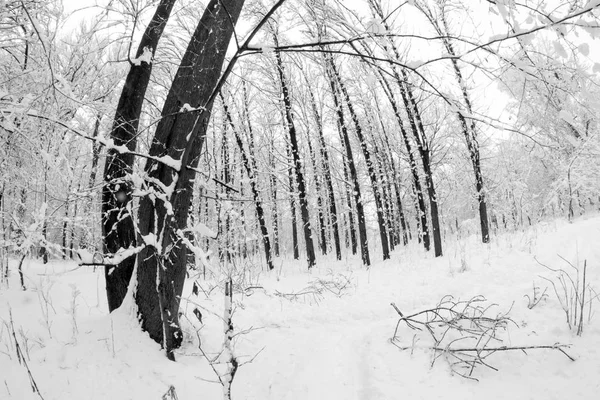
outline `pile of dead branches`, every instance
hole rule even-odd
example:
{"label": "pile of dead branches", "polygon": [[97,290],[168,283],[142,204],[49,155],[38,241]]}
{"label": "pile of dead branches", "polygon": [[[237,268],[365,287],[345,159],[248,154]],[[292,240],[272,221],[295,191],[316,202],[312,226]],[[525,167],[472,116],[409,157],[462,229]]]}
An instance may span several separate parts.
{"label": "pile of dead branches", "polygon": [[400,336],[406,326],[412,331],[426,332],[433,343],[426,347],[434,351],[432,367],[440,357],[445,357],[453,372],[465,378],[478,380],[472,376],[476,367],[483,366],[498,371],[487,361],[491,355],[503,351],[513,351],[517,350],[525,352],[531,349],[549,349],[558,350],[573,361],[575,360],[564,351],[569,345],[556,343],[551,345],[521,346],[507,346],[502,344],[501,333],[506,331],[510,325],[518,326],[508,315],[510,311],[493,315],[491,310],[496,305],[487,303],[483,296],[476,296],[466,301],[456,300],[451,296],[444,296],[435,307],[410,314],[404,314],[394,303],[390,304],[400,316],[390,342],[401,350],[414,349],[416,341],[420,339],[417,334],[413,334],[411,344],[407,344],[406,339]]}
{"label": "pile of dead branches", "polygon": [[290,301],[300,301],[319,304],[320,302],[326,294],[333,295],[339,298],[346,294],[353,285],[351,276],[347,276],[343,274],[330,274],[329,276],[315,279],[310,281],[308,286],[298,291],[286,293],[275,290],[274,295],[278,297],[284,298]]}

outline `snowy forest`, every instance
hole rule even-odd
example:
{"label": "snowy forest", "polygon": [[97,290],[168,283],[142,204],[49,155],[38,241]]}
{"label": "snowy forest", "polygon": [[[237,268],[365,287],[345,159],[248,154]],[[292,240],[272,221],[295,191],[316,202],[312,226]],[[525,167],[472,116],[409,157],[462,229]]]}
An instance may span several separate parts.
{"label": "snowy forest", "polygon": [[600,0],[0,0],[0,399],[435,399],[597,398],[600,387],[600,252]]}

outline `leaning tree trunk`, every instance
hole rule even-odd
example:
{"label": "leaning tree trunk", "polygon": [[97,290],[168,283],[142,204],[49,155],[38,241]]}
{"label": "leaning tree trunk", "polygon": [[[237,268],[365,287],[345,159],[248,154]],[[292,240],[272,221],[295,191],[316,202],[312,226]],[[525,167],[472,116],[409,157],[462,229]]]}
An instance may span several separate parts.
{"label": "leaning tree trunk", "polygon": [[405,146],[409,160],[409,164],[412,178],[412,182],[416,197],[416,206],[417,224],[420,229],[419,242],[422,240],[426,251],[430,251],[430,240],[427,217],[427,212],[417,164],[402,118],[400,113],[400,109],[393,92],[390,83],[386,80],[381,71],[378,71],[378,80],[384,91],[392,108],[397,123],[400,130],[401,136]]}
{"label": "leaning tree trunk", "polygon": [[[307,256],[308,268],[312,268],[316,263],[316,257],[312,237],[305,183],[300,156],[296,130],[292,113],[291,99],[288,88],[281,56],[280,52],[276,51],[275,53],[282,94],[282,98],[285,110],[285,116],[290,142],[290,146],[295,172],[296,182],[298,187],[301,216]],[[277,38],[275,37],[275,43],[277,47]]]}
{"label": "leaning tree trunk", "polygon": [[[104,184],[102,194],[102,233],[104,241],[104,253],[111,255],[122,249],[126,249],[136,244],[134,226],[130,212],[132,186],[128,175],[131,174],[135,155],[109,148],[104,169]],[[117,108],[110,136],[115,146],[125,146],[131,151],[135,150],[140,116],[145,95],[151,76],[152,64],[144,61],[133,61],[123,87]],[[135,264],[135,256],[131,256],[115,266],[105,266],[106,287],[109,311],[113,311],[120,306],[126,294]],[[136,59],[149,51],[154,55],[160,38],[176,0],[161,0],[150,22],[143,35],[136,54]]]}
{"label": "leaning tree trunk", "polygon": [[[478,201],[482,243],[488,243],[490,239],[489,234],[489,221],[484,187],[484,183],[480,161],[480,154],[475,121],[471,117],[473,113],[471,99],[468,92],[467,86],[459,66],[456,52],[451,37],[446,15],[445,4],[442,2],[438,4],[440,13],[435,15],[426,4],[418,4],[417,8],[421,10],[435,30],[442,42],[451,62],[463,99],[467,115],[461,110],[457,111],[458,118],[465,138],[475,177],[476,190]],[[470,123],[466,122],[470,117]]]}
{"label": "leaning tree trunk", "polygon": [[376,205],[376,213],[378,221],[383,258],[385,260],[390,258],[389,247],[386,225],[384,220],[382,200],[378,188],[379,184],[377,178],[374,165],[371,159],[371,155],[369,150],[357,115],[355,111],[347,90],[336,67],[332,59],[330,57],[330,67],[342,94],[354,125],[356,134],[367,166],[367,170],[370,180]]}
{"label": "leaning tree trunk", "polygon": [[[400,225],[397,234],[399,239],[400,233],[402,236],[402,241],[404,246],[408,245],[407,227],[401,195],[400,188],[400,176],[393,157],[392,150],[387,132],[383,127],[383,121],[381,121],[382,127],[383,144],[387,150],[384,153],[384,158],[387,162],[388,166],[385,169],[388,175],[388,182],[390,195],[395,194],[395,200],[399,223]],[[393,199],[390,200],[393,204]]]}
{"label": "leaning tree trunk", "polygon": [[210,0],[185,52],[164,104],[161,119],[158,123],[145,168],[148,194],[141,199],[138,215],[140,236],[144,239],[144,247],[138,256],[136,302],[139,310],[142,327],[156,341],[161,343],[170,359],[174,359],[173,351],[183,340],[178,318],[179,306],[186,273],[186,262],[189,249],[186,245],[182,233],[186,228],[195,175],[207,130],[213,104],[215,87],[220,77],[227,49],[245,0]]}
{"label": "leaning tree trunk", "polygon": [[399,244],[399,236],[396,215],[393,208],[392,193],[389,176],[389,169],[386,169],[385,162],[378,146],[374,143],[374,150],[373,154],[376,162],[380,185],[381,190],[382,202],[384,206],[386,227],[389,241],[390,251],[393,251],[396,245]]}
{"label": "leaning tree trunk", "polygon": [[[403,69],[401,70],[402,76],[401,79],[396,67],[392,65],[392,70],[394,78],[399,87],[408,118],[412,133],[417,144],[418,151],[423,165],[430,205],[431,219],[435,257],[442,256],[441,230],[440,230],[438,204],[432,175],[430,159],[430,150],[427,141],[418,106],[413,96],[412,91],[408,84],[407,72]],[[389,31],[389,27],[380,4],[375,1],[370,1],[369,4],[372,10],[382,19],[382,23],[385,30]],[[389,47],[391,48],[392,54],[397,60],[401,59],[399,51],[391,38],[388,38]],[[383,45],[385,50],[389,50],[387,45]],[[423,228],[427,225],[422,224]]]}
{"label": "leaning tree trunk", "polygon": [[278,201],[277,178],[275,174],[275,165],[274,148],[274,144],[272,141],[269,151],[269,163],[271,170],[269,174],[269,182],[270,190],[272,198],[272,215],[271,217],[273,225],[273,240],[274,254],[277,258],[280,256],[279,233],[279,218]]}
{"label": "leaning tree trunk", "polygon": [[256,213],[261,233],[265,253],[266,261],[269,270],[273,270],[274,266],[272,260],[271,246],[262,203],[257,185],[256,169],[253,160],[254,154],[246,154],[246,152],[242,140],[238,131],[237,131],[228,108],[221,93],[221,99],[226,117],[231,127],[238,147],[240,151],[243,166],[249,179],[250,187],[253,198]]}
{"label": "leaning tree trunk", "polygon": [[310,139],[307,134],[307,144],[309,149],[309,153],[315,181],[315,187],[317,199],[317,213],[318,217],[317,219],[318,223],[319,239],[319,246],[321,250],[322,255],[327,255],[327,245],[325,216],[323,211],[324,207],[321,187],[322,185],[321,178],[318,173],[316,156],[312,145]]}
{"label": "leaning tree trunk", "polygon": [[[468,125],[465,115],[460,111],[458,111],[458,117],[462,127],[472,163],[475,178],[478,201],[482,242],[487,244],[490,240],[489,231],[489,223],[485,193],[483,176],[481,168],[481,161],[475,121],[471,118],[471,123]],[[450,40],[446,38],[444,41],[446,48],[451,57],[451,61],[462,93],[467,112],[471,117],[473,113],[470,97],[468,93],[467,88],[456,58],[454,49]],[[446,18],[442,15],[442,20],[447,30]]]}
{"label": "leaning tree trunk", "polygon": [[339,228],[337,208],[335,201],[335,193],[333,189],[333,185],[330,166],[329,156],[326,143],[324,137],[322,120],[321,115],[318,109],[316,99],[307,77],[305,76],[306,81],[311,103],[311,106],[317,129],[319,147],[320,163],[323,175],[329,210],[329,219],[331,222],[331,229],[333,232],[333,242],[336,253],[336,259],[341,260],[341,248],[339,232]]}
{"label": "leaning tree trunk", "polygon": [[403,81],[398,82],[405,105],[413,135],[417,144],[417,148],[420,155],[423,166],[428,194],[430,202],[430,207],[432,230],[434,242],[434,253],[436,257],[442,256],[441,230],[440,229],[438,204],[431,167],[431,155],[420,113],[417,103],[408,84],[406,72],[402,70],[403,76]]}
{"label": "leaning tree trunk", "polygon": [[331,227],[333,231],[334,244],[336,253],[337,260],[341,260],[341,248],[339,232],[338,214],[335,199],[335,193],[333,187],[329,157],[324,136],[322,123],[313,92],[309,85],[308,89],[311,100],[313,112],[316,121],[319,138],[319,143],[321,159],[321,163],[328,196],[328,201],[331,223]]}
{"label": "leaning tree trunk", "polygon": [[[365,217],[357,171],[350,142],[341,102],[339,98],[339,94],[335,76],[333,61],[332,57],[326,57],[326,69],[334,102],[334,107],[337,115],[338,123],[345,152],[348,167],[353,188],[353,192],[357,213],[359,237],[362,261],[364,265],[370,266],[370,257],[369,252]],[[348,202],[349,210],[351,214],[350,202]]]}

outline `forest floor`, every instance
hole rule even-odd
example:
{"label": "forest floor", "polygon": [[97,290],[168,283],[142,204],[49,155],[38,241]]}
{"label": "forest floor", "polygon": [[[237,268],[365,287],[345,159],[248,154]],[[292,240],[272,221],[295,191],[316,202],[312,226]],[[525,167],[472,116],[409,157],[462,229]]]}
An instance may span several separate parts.
{"label": "forest floor", "polygon": [[[565,314],[548,277],[561,288],[556,274],[539,264],[566,270],[575,278],[576,272],[565,260],[580,268],[580,279],[587,259],[587,283],[600,294],[600,216],[583,217],[570,224],[561,220],[540,224],[525,230],[497,235],[489,245],[479,244],[475,236],[464,239],[446,238],[444,257],[436,259],[422,251],[416,243],[394,252],[391,260],[374,263],[369,270],[361,266],[359,257],[340,261],[321,259],[318,267],[307,273],[303,263],[279,259],[275,272],[260,272],[237,266],[234,297],[235,353],[242,364],[233,380],[232,399],[427,399],[599,399],[600,383],[600,300],[592,300],[591,321],[586,309],[583,333],[580,337],[567,324]],[[215,359],[223,343],[223,281],[198,279],[198,295],[192,295],[193,278],[188,280],[183,299],[185,343],[176,353],[177,363],[168,361],[159,347],[135,324],[129,303],[112,314],[107,314],[103,270],[55,260],[45,266],[33,259],[24,264],[26,291],[20,289],[13,260],[9,287],[0,288],[0,399],[160,399],[172,384],[180,400],[223,398],[222,389],[215,372],[201,352]],[[428,332],[411,330],[405,323],[400,324],[396,345],[409,347],[403,351],[390,342],[400,315],[389,303],[394,303],[405,315],[434,307],[447,294],[464,301],[481,294],[488,300],[481,305],[495,304],[485,314],[494,317],[507,312],[512,321],[489,346],[525,346],[571,344],[565,350],[576,362],[554,348],[522,351],[498,351],[484,360],[498,371],[479,364],[468,379],[455,372],[466,372],[451,366],[452,355],[431,351],[432,339]],[[26,366],[19,363],[14,339],[19,345],[41,396],[33,392]],[[547,295],[530,310],[526,295],[532,298],[535,286]],[[202,325],[193,314],[195,306],[202,312]],[[212,365],[221,372],[223,365]],[[202,352],[197,348],[200,337]]]}

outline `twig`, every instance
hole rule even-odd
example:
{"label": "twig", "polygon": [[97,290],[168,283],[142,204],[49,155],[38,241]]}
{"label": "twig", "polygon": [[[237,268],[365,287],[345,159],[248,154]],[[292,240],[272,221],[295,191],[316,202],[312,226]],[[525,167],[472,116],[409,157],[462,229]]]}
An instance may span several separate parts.
{"label": "twig", "polygon": [[39,389],[31,371],[24,356],[19,343],[15,332],[14,325],[11,308],[9,306],[9,316],[11,329],[13,338],[15,342],[15,346],[19,363],[25,367],[27,371],[29,378],[31,387],[33,392],[38,394],[39,397],[43,400],[44,399]]}

